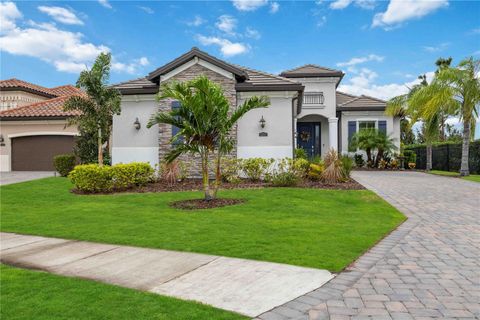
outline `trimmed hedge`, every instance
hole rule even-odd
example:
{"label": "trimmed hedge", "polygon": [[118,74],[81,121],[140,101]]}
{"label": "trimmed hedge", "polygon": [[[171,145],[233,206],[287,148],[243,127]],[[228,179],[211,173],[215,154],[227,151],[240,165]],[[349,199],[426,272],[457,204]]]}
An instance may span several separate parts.
{"label": "trimmed hedge", "polygon": [[[437,170],[457,172],[460,170],[462,150],[462,143],[436,143],[432,148],[432,169]],[[470,143],[469,156],[469,169],[471,173],[478,174],[480,173],[480,140],[477,140]],[[405,151],[410,150],[416,154],[416,169],[426,169],[426,145],[413,145],[411,146],[405,146]]]}
{"label": "trimmed hedge", "polygon": [[60,154],[62,155],[58,155],[53,158],[53,162],[55,170],[63,177],[66,177],[74,168],[76,164],[76,158],[74,154]]}
{"label": "trimmed hedge", "polygon": [[108,192],[115,190],[122,190],[137,186],[144,185],[154,179],[154,169],[147,163],[130,163],[128,164],[119,164],[112,166],[105,165],[101,167],[97,164],[78,165],[74,169],[68,176],[69,178],[78,190],[89,193]]}

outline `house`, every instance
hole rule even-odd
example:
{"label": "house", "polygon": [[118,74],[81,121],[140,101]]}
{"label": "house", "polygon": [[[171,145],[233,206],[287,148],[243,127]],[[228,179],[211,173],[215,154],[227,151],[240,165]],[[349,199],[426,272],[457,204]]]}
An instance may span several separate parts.
{"label": "house", "polygon": [[53,171],[53,157],[59,154],[72,153],[74,144],[74,138],[78,133],[76,126],[67,126],[67,118],[79,114],[74,111],[67,112],[63,111],[63,105],[66,100],[73,95],[84,94],[81,90],[73,86],[68,85],[51,88],[47,88],[17,79],[0,80],[0,171]]}
{"label": "house", "polygon": [[161,125],[147,129],[146,125],[150,117],[159,110],[170,110],[179,104],[175,101],[156,101],[156,96],[162,83],[170,81],[183,81],[192,79],[200,75],[205,75],[222,86],[232,108],[240,104],[249,97],[256,95],[265,95],[269,97],[271,104],[268,108],[256,109],[249,112],[239,121],[233,133],[237,143],[233,154],[239,158],[261,157],[266,158],[274,158],[293,157],[295,148],[303,148],[311,156],[324,155],[331,147],[343,153],[348,151],[349,140],[354,133],[365,128],[376,128],[390,135],[400,144],[400,124],[399,119],[384,114],[386,102],[376,98],[365,96],[356,96],[336,91],[344,75],[342,71],[309,64],[275,75],[245,67],[228,63],[193,47],[189,52],[153,71],[145,77],[114,85],[122,93],[121,114],[113,118],[112,163],[139,161],[146,161],[156,165],[171,148],[172,127],[168,125]]}

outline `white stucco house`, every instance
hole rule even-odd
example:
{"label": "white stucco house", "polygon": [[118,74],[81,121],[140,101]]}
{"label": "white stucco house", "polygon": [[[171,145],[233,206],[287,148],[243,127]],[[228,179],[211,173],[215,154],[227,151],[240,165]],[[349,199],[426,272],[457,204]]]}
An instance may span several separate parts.
{"label": "white stucco house", "polygon": [[[344,75],[342,71],[309,64],[275,75],[228,63],[210,55],[196,48],[192,48],[189,52],[153,71],[146,77],[114,85],[122,93],[121,114],[113,118],[112,157],[113,163],[140,161],[149,161],[152,165],[158,163],[170,148],[170,140],[175,130],[166,125],[158,126],[147,129],[146,125],[151,115],[160,110],[169,110],[175,107],[175,101],[156,101],[155,97],[164,82],[175,80],[180,81],[188,80],[203,74],[221,85],[233,108],[240,104],[247,98],[254,95],[267,95],[271,103],[269,107],[250,111],[239,121],[235,133],[237,144],[234,154],[239,158],[261,157],[268,158],[293,157],[295,148],[304,148],[310,156],[324,154],[330,147],[344,153],[348,151],[349,138],[358,130],[374,127],[384,131],[400,145],[400,119],[384,114],[386,102],[376,98],[365,96],[356,96],[336,91]],[[263,127],[260,120],[264,120]]]}

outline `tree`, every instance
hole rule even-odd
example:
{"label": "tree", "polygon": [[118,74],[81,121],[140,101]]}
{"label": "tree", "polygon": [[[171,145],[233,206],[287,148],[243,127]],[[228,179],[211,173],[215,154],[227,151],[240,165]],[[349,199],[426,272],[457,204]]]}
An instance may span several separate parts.
{"label": "tree", "polygon": [[[147,126],[150,127],[156,124],[168,124],[176,127],[180,130],[171,140],[173,147],[165,156],[166,162],[171,162],[183,154],[199,154],[201,159],[202,175],[205,200],[215,199],[220,183],[220,166],[221,156],[233,148],[234,142],[231,136],[231,132],[238,120],[249,111],[256,108],[267,107],[269,103],[268,97],[252,97],[244,101],[240,106],[232,110],[222,88],[203,75],[192,80],[184,82],[171,82],[164,85],[157,97],[158,100],[170,99],[180,102],[180,107],[169,111],[160,111],[152,116]],[[216,180],[212,191],[209,181],[209,164],[211,156],[216,156]]]}
{"label": "tree", "polygon": [[80,115],[70,119],[69,123],[78,125],[81,132],[85,132],[85,134],[96,138],[97,154],[98,165],[102,166],[104,161],[103,152],[103,144],[109,140],[110,136],[113,118],[113,114],[119,114],[121,109],[120,104],[121,99],[120,94],[116,89],[107,86],[110,72],[111,58],[110,53],[101,53],[96,59],[91,69],[82,71],[76,83],[77,87],[83,89],[86,95],[70,97],[64,104],[64,110],[69,111],[75,110],[80,111]]}
{"label": "tree", "polygon": [[359,149],[365,151],[367,155],[367,161],[370,165],[374,166],[378,166],[379,161],[383,158],[384,154],[392,151],[397,149],[394,143],[394,139],[386,135],[386,134],[375,129],[364,129],[366,130],[361,130],[353,135],[350,145],[352,149],[351,150]]}
{"label": "tree", "polygon": [[463,123],[462,156],[461,162],[460,175],[464,176],[469,175],[469,147],[472,136],[472,124],[475,131],[475,120],[478,115],[478,106],[480,102],[480,81],[478,77],[480,70],[480,61],[471,57],[462,61],[455,67],[446,67],[441,69],[435,76],[432,82],[426,89],[419,93],[417,98],[424,104],[423,110],[426,117],[431,118],[439,117],[438,108],[446,105],[450,107],[454,115],[458,116]]}

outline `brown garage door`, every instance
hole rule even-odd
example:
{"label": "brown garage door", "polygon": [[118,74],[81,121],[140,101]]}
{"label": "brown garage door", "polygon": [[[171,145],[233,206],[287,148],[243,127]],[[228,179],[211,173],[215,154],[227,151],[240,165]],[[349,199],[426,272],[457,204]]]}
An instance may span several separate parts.
{"label": "brown garage door", "polygon": [[48,135],[43,136],[31,136],[12,138],[12,171],[53,171],[53,157],[59,154],[72,153],[74,144],[74,136]]}

